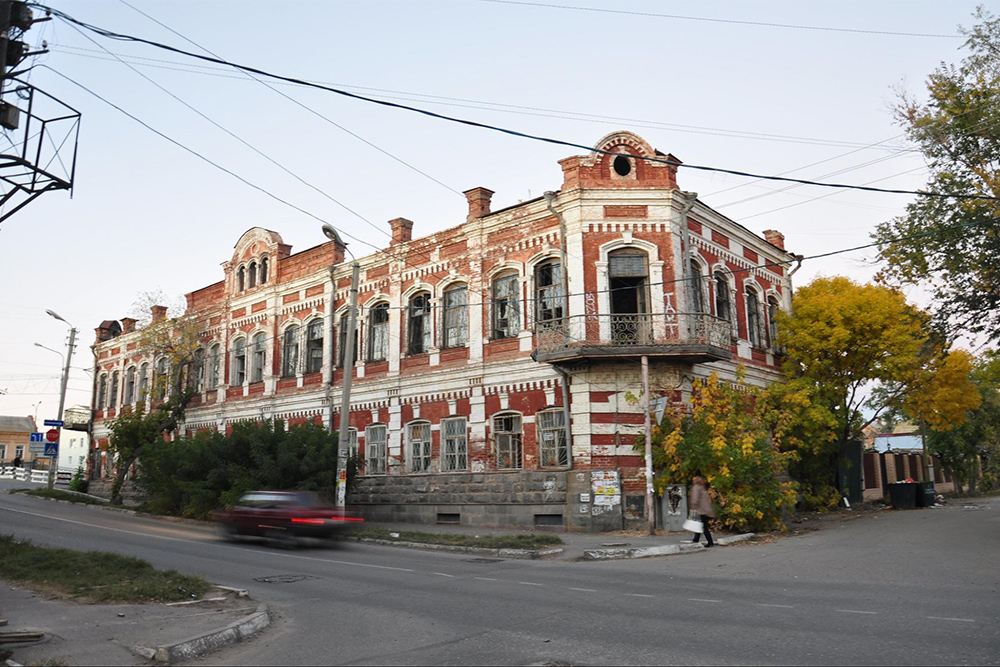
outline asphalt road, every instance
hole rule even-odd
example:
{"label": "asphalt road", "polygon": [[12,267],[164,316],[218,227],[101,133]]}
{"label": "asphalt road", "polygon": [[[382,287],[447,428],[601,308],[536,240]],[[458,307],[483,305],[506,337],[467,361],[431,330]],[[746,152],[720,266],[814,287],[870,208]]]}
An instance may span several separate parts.
{"label": "asphalt road", "polygon": [[[690,555],[612,562],[487,561],[461,555],[352,544],[284,551],[256,543],[225,544],[203,527],[0,494],[0,531],[54,546],[109,550],[144,558],[160,567],[200,574],[217,583],[250,589],[253,598],[269,603],[277,620],[258,639],[198,661],[205,664],[536,664],[1000,664],[1000,567],[1000,501],[975,500],[976,507],[882,513],[766,544],[712,549]],[[286,584],[261,581],[279,576]]]}

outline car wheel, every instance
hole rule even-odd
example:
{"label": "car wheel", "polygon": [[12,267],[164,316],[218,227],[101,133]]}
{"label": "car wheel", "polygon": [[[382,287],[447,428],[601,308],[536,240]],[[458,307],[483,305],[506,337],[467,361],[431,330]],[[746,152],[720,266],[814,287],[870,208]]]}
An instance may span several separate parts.
{"label": "car wheel", "polygon": [[217,525],[217,533],[220,538],[225,541],[236,541],[239,534],[235,526],[228,522],[219,522]]}
{"label": "car wheel", "polygon": [[286,549],[294,549],[298,547],[298,539],[294,534],[286,530],[270,530],[265,533],[265,539],[275,547]]}

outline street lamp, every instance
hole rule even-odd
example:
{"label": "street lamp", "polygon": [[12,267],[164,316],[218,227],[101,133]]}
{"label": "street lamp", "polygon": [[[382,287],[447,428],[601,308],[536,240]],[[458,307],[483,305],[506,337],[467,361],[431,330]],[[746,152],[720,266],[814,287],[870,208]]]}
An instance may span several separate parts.
{"label": "street lamp", "polygon": [[[57,420],[61,421],[63,416],[70,364],[75,346],[75,338],[78,331],[66,320],[52,310],[46,310],[45,312],[52,317],[67,324],[70,328],[68,346],[68,352],[65,359],[65,363],[62,377]],[[49,467],[48,486],[49,490],[53,488],[55,479],[55,466],[58,462],[58,456],[54,465],[51,461]],[[37,343],[34,345],[46,349],[50,349]]]}
{"label": "street lamp", "polygon": [[[355,338],[359,275],[359,265],[334,227],[328,224],[322,224],[323,234],[350,254],[352,261],[351,267],[352,272],[348,314],[348,325],[344,348],[343,363],[343,382],[341,400],[337,461],[337,483],[336,506],[343,507],[346,503],[346,492],[347,444],[349,440],[349,427],[350,395],[355,349]],[[333,317],[332,308],[336,293],[336,283],[334,279],[334,266],[331,265],[330,274],[332,286],[331,311],[330,316]]]}

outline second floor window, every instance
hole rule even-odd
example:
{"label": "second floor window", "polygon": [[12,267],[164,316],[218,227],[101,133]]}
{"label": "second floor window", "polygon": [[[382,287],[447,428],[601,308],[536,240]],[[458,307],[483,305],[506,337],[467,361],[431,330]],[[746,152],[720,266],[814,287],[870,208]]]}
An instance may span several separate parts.
{"label": "second floor window", "polygon": [[251,372],[251,383],[263,382],[266,357],[266,335],[262,332],[257,334],[253,337],[253,352]]}
{"label": "second floor window", "polygon": [[517,274],[507,274],[494,279],[492,290],[492,339],[499,339],[516,337],[520,329],[520,316],[519,299],[520,283]]}
{"label": "second floor window", "polygon": [[282,356],[282,377],[294,377],[297,373],[299,353],[299,327],[293,326],[285,331],[283,335]]}
{"label": "second floor window", "polygon": [[201,393],[204,389],[205,358],[204,349],[200,348],[195,352],[190,368],[189,375],[189,382],[190,386],[195,393]]}
{"label": "second floor window", "polygon": [[543,322],[562,319],[564,313],[564,292],[562,282],[562,273],[560,261],[550,260],[538,265],[535,269],[535,289],[536,317],[539,322]]}
{"label": "second floor window", "polygon": [[107,398],[107,383],[108,379],[106,375],[102,375],[98,384],[98,392],[97,405],[99,410],[105,410]]}
{"label": "second floor window", "polygon": [[239,338],[234,342],[233,351],[232,372],[231,385],[243,385],[246,380],[246,343],[244,338]]}
{"label": "second floor window", "polygon": [[730,292],[729,283],[722,273],[715,273],[715,308],[717,317],[727,321],[731,321]]}
{"label": "second floor window", "polygon": [[495,416],[492,421],[492,431],[495,461],[497,469],[522,469],[522,441],[521,416],[516,414]]}
{"label": "second floor window", "polygon": [[386,425],[373,425],[366,428],[366,474],[371,475],[382,475],[386,474],[387,455],[386,442]]}
{"label": "second floor window", "polygon": [[414,296],[410,299],[408,311],[407,324],[408,329],[407,336],[407,354],[421,354],[427,352],[431,345],[430,294],[423,293]]}
{"label": "second floor window", "polygon": [[[349,314],[345,314],[340,317],[338,350],[338,365],[344,367],[344,355],[346,351],[347,343],[347,337],[349,325]],[[359,351],[358,346],[358,341],[357,322],[353,334],[353,361],[357,360]]]}
{"label": "second floor window", "polygon": [[125,389],[123,405],[131,405],[135,400],[135,382],[136,370],[134,366],[126,370]]}
{"label": "second floor window", "polygon": [[155,399],[162,402],[167,396],[169,387],[168,368],[166,357],[158,359],[156,367],[155,388]]}
{"label": "second floor window", "polygon": [[382,303],[373,307],[369,314],[368,361],[382,361],[387,359],[389,338],[389,304]]}
{"label": "second floor window", "polygon": [[466,346],[468,339],[467,299],[467,289],[464,285],[449,289],[444,293],[442,325],[442,347],[448,348]]}
{"label": "second floor window", "polygon": [[119,374],[117,370],[111,374],[111,379],[109,395],[109,408],[117,408],[117,403],[119,384]]}
{"label": "second floor window", "polygon": [[767,298],[768,318],[768,324],[769,342],[772,347],[777,347],[777,339],[778,335],[777,320],[780,308],[776,297],[771,296]]}
{"label": "second floor window", "polygon": [[313,373],[322,371],[323,356],[324,320],[319,319],[314,321],[308,325],[307,334],[306,373]]}
{"label": "second floor window", "polygon": [[761,306],[756,293],[751,287],[747,286],[745,292],[746,311],[747,315],[748,339],[753,346],[758,348],[763,346],[763,338]]}
{"label": "second floor window", "polygon": [[431,431],[429,422],[409,424],[407,430],[407,437],[409,448],[410,471],[415,472],[424,472],[430,470],[431,456]]}
{"label": "second floor window", "polygon": [[702,273],[698,264],[692,260],[689,266],[689,279],[688,288],[691,295],[691,313],[705,313],[703,294],[702,291]]}
{"label": "second floor window", "polygon": [[211,390],[217,388],[220,380],[220,374],[221,352],[220,346],[217,344],[211,348],[210,354],[207,360],[207,372],[208,384],[207,389]]}
{"label": "second floor window", "polygon": [[148,393],[149,374],[148,363],[142,363],[139,369],[138,388],[138,401],[145,401]]}

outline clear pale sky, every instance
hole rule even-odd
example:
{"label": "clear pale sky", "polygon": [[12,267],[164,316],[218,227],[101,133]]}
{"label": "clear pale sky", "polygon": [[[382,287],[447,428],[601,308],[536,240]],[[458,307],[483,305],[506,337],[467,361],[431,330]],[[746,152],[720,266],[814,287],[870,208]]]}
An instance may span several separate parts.
{"label": "clear pale sky", "polygon": [[[576,10],[493,2],[281,2],[53,0],[51,5],[86,23],[198,52],[184,37],[228,60],[487,123],[589,145],[613,130],[630,129],[686,163],[913,190],[926,183],[922,158],[901,138],[891,110],[901,89],[923,98],[925,77],[941,62],[957,63],[964,54],[956,26],[970,26],[976,2],[687,2],[550,0]],[[319,221],[255,190],[150,131],[60,75],[76,81],[159,131],[275,195],[360,239],[349,246],[360,257],[388,244],[388,219],[411,218],[416,237],[463,222],[467,207],[461,191],[480,185],[495,190],[495,209],[561,186],[560,158],[583,153],[366,104],[324,92],[271,83],[307,109],[237,72],[137,44],[112,41],[55,20],[35,25],[26,35],[33,46],[49,43],[29,81],[82,111],[75,193],[46,193],[0,225],[0,415],[29,415],[53,419],[57,410],[61,362],[34,342],[65,352],[67,327],[44,313],[52,308],[80,330],[66,405],[89,404],[94,326],[127,315],[141,292],[159,289],[175,298],[218,280],[239,236],[253,225],[273,229],[298,251],[324,242]],[[867,243],[873,226],[902,212],[910,197],[788,185],[681,169],[679,185],[756,233],[773,228],[785,233],[787,249],[805,256]],[[866,281],[874,272],[871,250],[804,263],[794,283],[836,273]],[[109,51],[268,157],[262,157],[132,71]],[[685,19],[681,17],[845,29],[834,31]],[[886,32],[924,33],[951,37],[890,35]]]}

